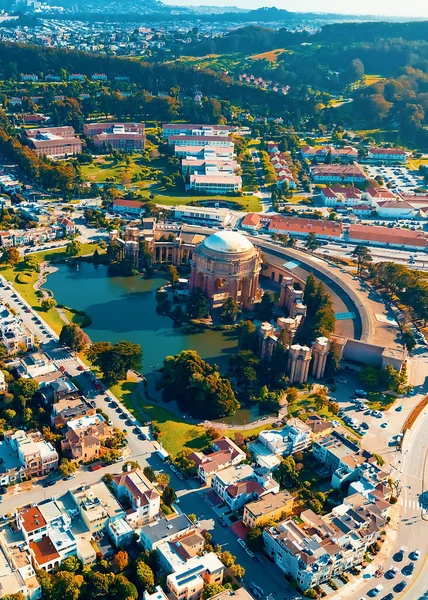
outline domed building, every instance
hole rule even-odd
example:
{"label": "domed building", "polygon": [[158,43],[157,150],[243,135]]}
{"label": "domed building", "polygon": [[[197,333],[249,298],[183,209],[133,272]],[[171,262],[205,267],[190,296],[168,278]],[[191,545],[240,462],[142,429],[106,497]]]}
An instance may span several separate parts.
{"label": "domed building", "polygon": [[259,287],[259,276],[262,265],[261,251],[255,247],[248,238],[238,232],[223,230],[209,236],[194,250],[191,263],[190,290],[200,288],[211,302],[213,308],[218,308],[230,297],[236,300],[239,305],[247,309],[252,309],[254,304],[261,298],[262,293]]}

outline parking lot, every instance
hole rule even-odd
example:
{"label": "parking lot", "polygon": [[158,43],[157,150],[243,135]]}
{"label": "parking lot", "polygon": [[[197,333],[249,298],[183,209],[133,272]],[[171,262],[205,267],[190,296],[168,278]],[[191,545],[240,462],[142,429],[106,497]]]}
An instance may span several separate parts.
{"label": "parking lot", "polygon": [[400,192],[410,192],[419,187],[423,186],[424,181],[417,171],[411,171],[408,167],[404,166],[393,167],[365,165],[367,172],[372,179],[380,175],[386,184],[390,184],[393,191]]}

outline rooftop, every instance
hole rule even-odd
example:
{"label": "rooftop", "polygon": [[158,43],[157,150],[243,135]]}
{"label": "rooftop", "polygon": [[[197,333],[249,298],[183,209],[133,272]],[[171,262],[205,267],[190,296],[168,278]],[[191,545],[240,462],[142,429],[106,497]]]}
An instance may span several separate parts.
{"label": "rooftop", "polygon": [[206,238],[202,244],[206,248],[217,252],[230,254],[251,251],[254,247],[250,240],[239,232],[236,232],[224,230],[215,233]]}
{"label": "rooftop", "polygon": [[141,534],[148,538],[152,543],[156,543],[162,540],[175,535],[191,527],[195,526],[185,514],[180,514],[170,519],[162,518],[160,520],[142,527]]}

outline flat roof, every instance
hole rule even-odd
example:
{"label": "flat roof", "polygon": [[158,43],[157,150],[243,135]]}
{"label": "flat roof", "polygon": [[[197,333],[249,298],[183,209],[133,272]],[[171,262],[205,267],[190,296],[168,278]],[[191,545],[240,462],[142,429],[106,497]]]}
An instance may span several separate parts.
{"label": "flat roof", "polygon": [[162,518],[156,522],[142,527],[141,534],[144,534],[152,543],[156,543],[165,538],[165,539],[190,527],[195,526],[185,514],[180,514],[171,519]]}

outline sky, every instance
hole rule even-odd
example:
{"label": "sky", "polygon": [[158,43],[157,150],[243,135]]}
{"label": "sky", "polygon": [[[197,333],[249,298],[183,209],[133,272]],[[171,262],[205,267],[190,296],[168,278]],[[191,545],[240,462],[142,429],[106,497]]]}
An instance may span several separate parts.
{"label": "sky", "polygon": [[164,3],[171,5],[189,6],[193,5],[222,6],[235,6],[247,9],[254,9],[266,6],[274,6],[294,12],[327,12],[353,14],[367,14],[391,16],[414,17],[426,17],[428,20],[428,0],[412,0],[409,2],[403,2],[403,0],[359,0],[355,3],[344,2],[343,0],[299,0],[298,2],[291,0],[204,0],[164,0]]}

